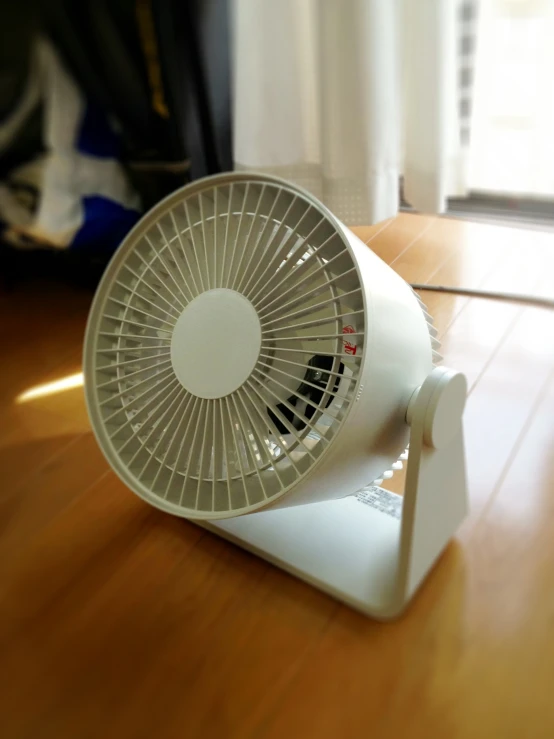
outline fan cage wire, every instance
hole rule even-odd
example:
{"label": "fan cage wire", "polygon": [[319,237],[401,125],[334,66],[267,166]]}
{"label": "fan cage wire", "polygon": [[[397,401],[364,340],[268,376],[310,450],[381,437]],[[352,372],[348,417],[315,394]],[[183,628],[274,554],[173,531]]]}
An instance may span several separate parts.
{"label": "fan cage wire", "polygon": [[[252,505],[246,478],[256,477],[264,500],[275,496],[275,488],[269,487],[266,472],[272,471],[279,482],[277,493],[284,491],[310,468],[299,457],[315,462],[336,433],[351,404],[363,348],[363,309],[353,310],[343,298],[356,296],[360,306],[363,298],[353,259],[333,223],[321,212],[311,230],[300,235],[298,227],[314,210],[309,202],[294,226],[273,215],[281,187],[268,214],[259,211],[269,184],[259,186],[256,209],[246,208],[247,194],[258,183],[245,182],[241,208],[233,207],[233,183],[229,186],[227,210],[217,208],[223,196],[221,185],[213,187],[213,212],[206,213],[206,190],[181,202],[187,226],[179,228],[176,213],[178,202],[167,209],[138,241],[128,260],[123,262],[113,282],[124,295],[111,290],[104,303],[117,306],[119,314],[102,313],[101,329],[112,326],[112,330],[98,332],[109,343],[97,349],[100,356],[114,355],[115,361],[97,368],[97,375],[115,370],[115,376],[96,385],[101,394],[109,385],[117,388],[99,403],[110,412],[103,417],[105,426],[125,416],[109,435],[116,452],[140,482],[145,476],[154,491],[164,473],[169,473],[162,496],[166,499],[177,475],[183,479],[177,505],[184,505],[186,483],[196,484],[196,498],[188,504],[198,509],[202,482],[212,482],[212,493],[208,508],[215,511],[217,483],[226,483],[229,507],[234,507],[230,491],[234,482],[243,482],[245,505]],[[171,330],[183,308],[203,290],[219,287],[248,289],[266,333],[258,364],[246,384],[229,397],[212,400],[194,398],[173,378],[169,353]],[[298,433],[275,408],[283,405],[297,421],[298,413],[277,388],[288,388],[278,377],[294,376],[295,355],[320,355],[313,345],[327,342],[325,355],[333,358],[319,402],[302,399],[315,410]],[[344,257],[350,265],[346,273],[356,277],[356,285],[340,293],[339,284],[344,272],[334,276],[328,265]],[[357,355],[349,355],[341,351],[346,317],[356,322]],[[281,337],[289,328],[311,331],[313,326],[333,325],[334,333]],[[274,411],[290,433],[280,433],[273,420],[259,411],[273,402]],[[321,302],[331,315],[294,324],[285,323],[322,309]],[[207,234],[212,227],[214,248],[219,242],[218,232],[224,231],[222,255],[219,260],[217,248],[209,249]],[[265,237],[264,261],[249,272],[256,255],[256,247]],[[299,297],[295,294],[300,270],[311,290]],[[253,247],[236,254],[245,222],[248,228],[245,244]],[[294,192],[285,213],[290,214],[303,198]],[[331,225],[330,234],[318,242],[314,237],[320,227]],[[328,259],[323,256],[329,243],[339,244],[339,250]],[[295,472],[292,479],[283,473],[279,463],[284,460]],[[259,378],[273,370],[272,390]],[[168,235],[160,221],[168,217],[175,233]],[[121,269],[130,273],[131,283],[117,278]],[[283,234],[274,251],[269,253],[276,234]],[[300,339],[300,349],[280,344]],[[152,231],[160,233],[161,245],[154,244]],[[280,262],[266,283],[264,279],[280,258]],[[318,298],[326,288],[330,295],[323,302]],[[196,219],[192,211],[192,198],[197,200]],[[146,258],[140,249],[148,245]],[[300,399],[297,390],[288,395]],[[182,441],[175,455],[176,440]],[[285,286],[277,297],[276,289]],[[124,430],[124,439],[116,445]]]}

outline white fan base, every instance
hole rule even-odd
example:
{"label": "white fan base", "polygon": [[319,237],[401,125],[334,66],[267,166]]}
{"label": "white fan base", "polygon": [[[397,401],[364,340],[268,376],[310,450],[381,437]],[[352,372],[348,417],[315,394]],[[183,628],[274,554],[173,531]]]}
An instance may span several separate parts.
{"label": "white fan base", "polygon": [[[377,488],[368,488],[368,494],[305,505],[265,511],[217,522],[198,522],[205,528],[260,556],[367,615],[384,620],[400,615],[467,514],[466,472],[461,416],[465,394],[465,377],[441,367],[433,370],[410,403],[408,419],[411,426],[409,458],[402,506],[398,505],[400,497]],[[393,511],[381,510],[388,501]]]}

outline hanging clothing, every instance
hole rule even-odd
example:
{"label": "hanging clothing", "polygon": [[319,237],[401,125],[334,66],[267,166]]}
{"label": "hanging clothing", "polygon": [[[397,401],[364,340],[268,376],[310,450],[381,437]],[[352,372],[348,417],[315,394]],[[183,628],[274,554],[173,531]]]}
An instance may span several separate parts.
{"label": "hanging clothing", "polygon": [[33,95],[42,104],[42,124],[43,152],[8,172],[0,186],[0,219],[3,225],[2,240],[14,246],[24,248],[41,246],[62,249],[71,248],[82,249],[93,248],[110,255],[141,214],[140,199],[131,185],[119,160],[120,146],[119,137],[103,112],[85,98],[63,66],[56,51],[48,41],[41,39],[35,45],[26,90],[18,104],[0,126],[0,138],[4,134],[4,148],[8,148],[12,137],[17,136],[18,124],[25,125],[21,109]]}

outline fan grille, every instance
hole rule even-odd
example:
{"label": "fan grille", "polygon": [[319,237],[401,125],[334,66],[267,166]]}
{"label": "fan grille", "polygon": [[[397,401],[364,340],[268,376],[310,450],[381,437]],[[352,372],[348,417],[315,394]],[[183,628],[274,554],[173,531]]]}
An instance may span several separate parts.
{"label": "fan grille", "polygon": [[[223,177],[186,188],[160,204],[130,234],[107,269],[89,320],[86,369],[87,398],[99,440],[111,462],[135,491],[157,505],[189,517],[208,518],[230,512],[237,514],[258,508],[289,490],[316,462],[333,440],[356,395],[365,328],[362,291],[354,259],[330,216],[304,194],[271,180]],[[223,397],[199,397],[185,388],[176,375],[171,350],[175,326],[183,311],[202,293],[223,289],[238,292],[252,304],[262,328],[258,360],[242,385]],[[187,351],[187,361],[202,364],[209,338],[200,332]],[[226,372],[224,356],[219,367],[210,363],[211,372]]]}

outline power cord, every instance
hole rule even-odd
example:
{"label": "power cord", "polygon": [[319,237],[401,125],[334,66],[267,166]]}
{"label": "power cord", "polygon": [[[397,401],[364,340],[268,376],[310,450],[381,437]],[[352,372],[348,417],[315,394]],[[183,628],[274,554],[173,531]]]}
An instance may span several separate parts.
{"label": "power cord", "polygon": [[431,291],[436,292],[456,294],[473,297],[522,303],[532,306],[554,309],[554,299],[549,298],[517,293],[501,292],[473,289],[460,287],[412,283],[411,287],[416,290]]}

